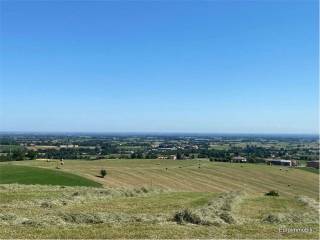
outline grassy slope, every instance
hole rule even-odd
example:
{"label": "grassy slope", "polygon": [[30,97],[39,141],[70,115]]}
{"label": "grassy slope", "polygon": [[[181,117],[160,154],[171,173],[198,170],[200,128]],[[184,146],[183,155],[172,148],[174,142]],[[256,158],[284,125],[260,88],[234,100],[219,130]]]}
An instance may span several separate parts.
{"label": "grassy slope", "polygon": [[[310,172],[293,169],[287,171],[283,168],[263,165],[245,164],[213,163],[206,161],[201,161],[201,168],[199,169],[197,160],[183,161],[161,160],[114,160],[80,161],[71,160],[65,162],[64,171],[75,172],[99,181],[106,186],[117,187],[130,187],[143,186],[155,186],[163,188],[171,188],[173,192],[128,197],[120,196],[98,199],[91,194],[89,190],[71,187],[62,188],[44,186],[35,188],[31,186],[25,186],[10,190],[0,186],[0,214],[9,212],[29,219],[52,216],[60,212],[68,214],[94,214],[98,213],[113,214],[144,215],[154,217],[162,214],[168,219],[161,223],[145,222],[123,222],[92,224],[77,224],[37,226],[32,224],[8,225],[0,225],[0,230],[5,238],[154,238],[249,238],[253,239],[264,238],[308,238],[317,239],[319,222],[313,220],[309,221],[308,216],[317,214],[315,210],[298,200],[297,196],[302,195],[318,199],[318,175]],[[205,205],[220,192],[234,191],[243,190],[248,193],[241,203],[231,213],[239,219],[238,224],[227,224],[219,227],[188,224],[180,225],[168,220],[179,209],[200,207]],[[265,223],[261,220],[269,214],[284,216],[291,213],[301,217],[295,220],[291,215],[283,222]],[[284,226],[292,228],[312,227],[313,233],[278,233],[279,226]],[[13,164],[37,166],[54,169],[55,163],[41,161],[24,161]],[[55,204],[65,200],[68,204],[44,208],[40,206],[42,201],[51,201]],[[271,189],[279,191],[280,197],[266,197],[263,193]],[[105,179],[95,177],[103,167],[109,172]],[[81,191],[89,193],[85,196],[79,195],[80,201],[69,201],[74,198],[74,193]]]}
{"label": "grassy slope", "polygon": [[3,184],[13,183],[26,184],[56,185],[69,186],[88,186],[97,187],[102,186],[98,183],[80,176],[65,172],[58,171],[49,169],[39,168],[26,166],[10,165],[0,165],[0,183]]}
{"label": "grassy slope", "polygon": [[298,169],[302,170],[307,171],[318,174],[320,173],[319,171],[320,170],[315,168],[309,167],[299,167]]}
{"label": "grassy slope", "polygon": [[[0,224],[0,230],[5,238],[124,238],[249,238],[253,239],[264,238],[309,238],[316,239],[318,234],[316,222],[276,223],[262,223],[261,220],[265,214],[286,214],[290,209],[294,210],[295,215],[304,214],[316,214],[310,208],[293,197],[268,197],[263,195],[255,196],[250,195],[244,198],[240,205],[235,208],[232,214],[239,219],[239,224],[216,226],[209,226],[189,224],[183,225],[177,224],[169,219],[178,210],[184,208],[195,208],[203,206],[211,199],[216,199],[217,195],[213,193],[187,192],[171,192],[138,194],[132,197],[124,196],[114,196],[108,197],[104,195],[100,198],[96,196],[102,191],[76,187],[68,187],[64,188],[43,186],[38,187],[32,186],[13,186],[1,185],[0,194],[6,197],[0,198],[0,213],[10,213],[18,216],[22,219],[33,219],[25,224]],[[67,224],[57,225],[56,223],[40,226],[35,223],[51,217],[57,217],[62,212],[66,214],[90,214],[95,213],[140,215],[153,216],[164,215],[165,219],[159,223],[141,221],[94,224]],[[278,228],[284,225],[289,228],[310,227],[315,231],[311,233],[290,233],[280,234]],[[43,202],[57,204],[63,200],[67,203],[48,207],[42,207]],[[90,192],[87,196],[82,194]],[[80,193],[76,197],[74,193]],[[15,196],[19,192],[19,197]],[[19,222],[18,218],[15,222]]]}
{"label": "grassy slope", "polygon": [[[293,196],[298,195],[303,195],[318,199],[318,175],[297,169],[290,169],[282,167],[252,164],[224,163],[218,163],[201,160],[201,169],[198,168],[198,160],[177,161],[169,160],[133,160],[123,159],[121,160],[102,160],[90,161],[66,160],[63,167],[65,171],[76,172],[101,183],[106,186],[111,187],[135,187],[145,185],[151,185],[167,189],[171,189],[179,191],[212,192],[223,192],[237,190],[241,189],[254,194],[260,194],[273,189],[277,190],[283,195]],[[35,161],[24,161],[15,163],[18,164],[32,165],[50,168],[55,168],[55,162]],[[104,180],[97,177],[101,168],[107,168],[108,174]]]}

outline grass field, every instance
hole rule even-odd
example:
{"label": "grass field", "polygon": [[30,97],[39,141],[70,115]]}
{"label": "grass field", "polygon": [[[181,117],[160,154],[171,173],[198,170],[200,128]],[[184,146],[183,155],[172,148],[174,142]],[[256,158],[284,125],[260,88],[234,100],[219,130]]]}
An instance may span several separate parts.
{"label": "grass field", "polygon": [[309,167],[301,167],[298,169],[311,172],[318,174],[320,173],[319,171],[320,170],[315,168]]}
{"label": "grass field", "polygon": [[[72,187],[8,184],[0,184],[0,229],[3,238],[199,238],[280,238],[317,239],[319,232],[318,179],[319,175],[311,172],[263,165],[245,164],[216,163],[203,160],[199,164],[198,160],[179,161],[167,160],[107,160],[85,161],[71,160],[65,162],[61,173],[73,172],[103,184],[104,188]],[[45,170],[54,169],[56,163],[36,160],[32,161],[13,162],[23,167],[36,166]],[[295,232],[279,233],[279,227],[291,229],[296,228],[311,228],[312,232]],[[279,192],[280,197],[265,196],[266,192],[273,189]],[[97,177],[101,168],[107,169],[108,173],[105,179]],[[9,167],[2,162],[1,167]]]}
{"label": "grass field", "polygon": [[[206,192],[226,192],[236,190],[244,190],[250,193],[260,194],[273,189],[280,191],[284,195],[294,196],[297,195],[303,195],[318,199],[318,177],[316,174],[291,168],[252,164],[225,163],[211,162],[207,160],[194,160],[182,161],[147,159],[138,160],[129,159],[114,160],[95,160],[97,161],[66,160],[62,171],[74,172],[91,179],[99,182],[107,187],[130,187],[151,186],[179,191]],[[19,164],[55,169],[56,162],[50,162],[34,160],[35,161],[29,161],[15,162]],[[106,169],[108,174],[104,179],[96,176],[98,176],[102,168]]]}
{"label": "grass field", "polygon": [[98,187],[102,185],[98,183],[80,176],[65,172],[47,169],[26,166],[12,165],[0,165],[0,184],[20,183],[21,184],[31,184],[52,185],[75,186],[85,186]]}

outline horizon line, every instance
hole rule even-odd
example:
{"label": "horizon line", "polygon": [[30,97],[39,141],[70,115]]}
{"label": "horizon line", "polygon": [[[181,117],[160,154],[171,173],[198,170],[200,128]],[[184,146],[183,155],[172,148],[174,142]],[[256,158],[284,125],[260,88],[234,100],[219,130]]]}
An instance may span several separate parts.
{"label": "horizon line", "polygon": [[320,133],[298,133],[290,132],[292,133],[274,132],[208,132],[194,132],[188,131],[184,132],[180,131],[174,132],[176,131],[1,131],[0,129],[0,134],[101,134],[110,135],[115,134],[124,135],[128,134],[129,135],[135,134],[144,135],[142,134],[149,135],[175,135],[173,134],[180,135],[234,135],[297,135],[320,136]]}

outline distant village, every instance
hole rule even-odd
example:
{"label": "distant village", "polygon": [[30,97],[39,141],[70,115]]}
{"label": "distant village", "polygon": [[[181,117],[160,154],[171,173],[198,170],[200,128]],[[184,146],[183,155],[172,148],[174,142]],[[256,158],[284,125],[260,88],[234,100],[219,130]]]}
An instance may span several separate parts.
{"label": "distant village", "polygon": [[194,136],[138,135],[119,136],[101,135],[25,135],[1,135],[0,140],[0,161],[12,161],[40,159],[82,159],[86,160],[105,159],[163,159],[182,160],[206,158],[212,161],[240,163],[260,163],[271,165],[280,165],[294,167],[302,165],[315,168],[319,168],[319,143],[315,137],[284,137],[270,136],[266,137],[238,136]]}

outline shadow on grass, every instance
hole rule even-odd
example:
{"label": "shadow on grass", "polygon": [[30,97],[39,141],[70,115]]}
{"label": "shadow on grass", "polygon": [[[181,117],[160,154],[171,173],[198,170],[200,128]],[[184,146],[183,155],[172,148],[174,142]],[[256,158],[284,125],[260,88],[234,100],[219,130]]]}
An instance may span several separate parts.
{"label": "shadow on grass", "polygon": [[99,175],[95,175],[95,177],[101,178],[105,178],[103,176]]}

